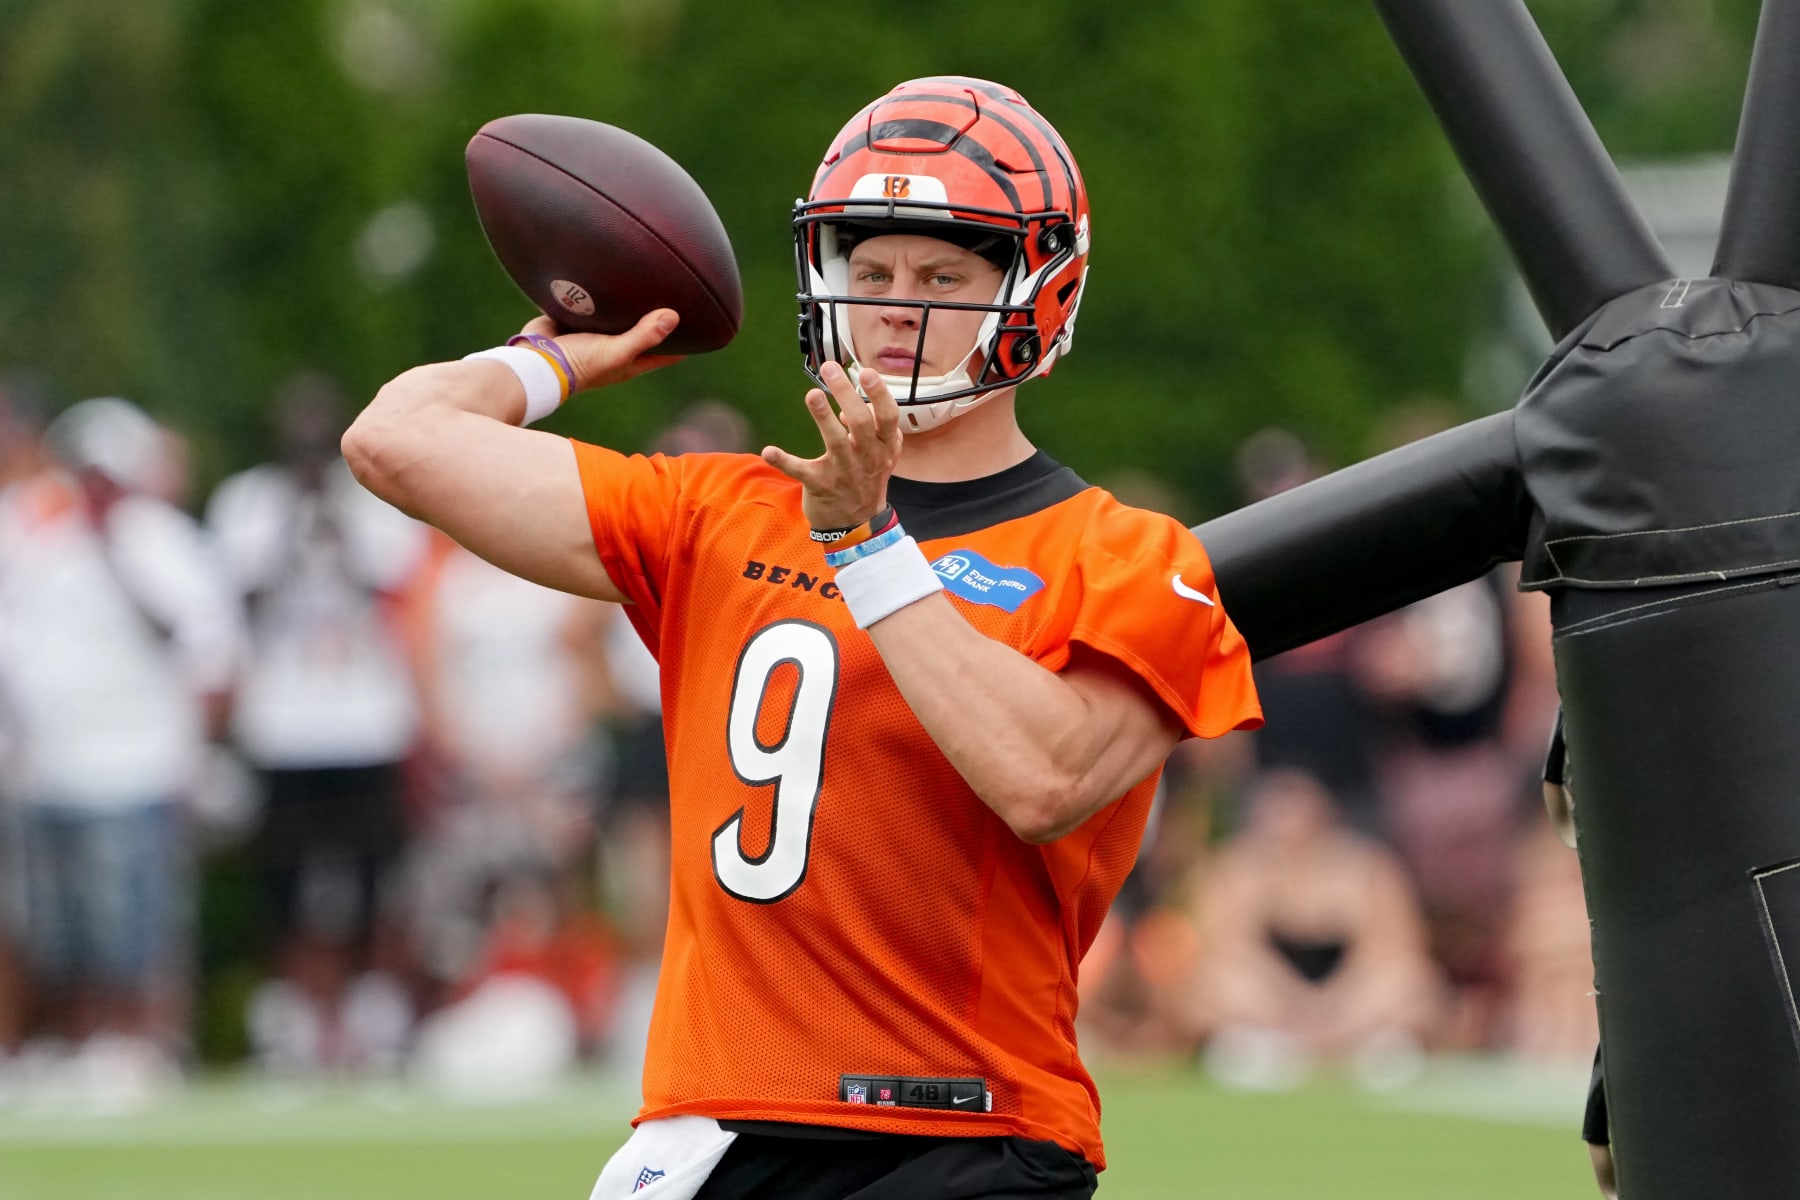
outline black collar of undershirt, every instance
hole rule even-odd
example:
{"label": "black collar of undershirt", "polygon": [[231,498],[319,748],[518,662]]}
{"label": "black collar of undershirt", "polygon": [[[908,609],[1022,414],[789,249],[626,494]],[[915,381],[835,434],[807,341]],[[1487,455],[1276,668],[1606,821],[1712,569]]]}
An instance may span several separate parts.
{"label": "black collar of undershirt", "polygon": [[1090,486],[1075,473],[1039,449],[1030,458],[999,472],[976,479],[951,482],[930,482],[894,477],[888,482],[888,499],[898,513],[907,532],[920,541],[960,536],[1036,513],[1078,495]]}

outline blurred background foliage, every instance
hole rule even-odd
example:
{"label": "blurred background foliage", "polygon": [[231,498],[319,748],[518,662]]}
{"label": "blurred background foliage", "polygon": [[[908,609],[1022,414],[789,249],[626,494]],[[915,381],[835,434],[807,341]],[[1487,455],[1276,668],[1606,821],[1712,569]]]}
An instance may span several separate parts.
{"label": "blurred background foliage", "polygon": [[[1282,423],[1339,465],[1374,451],[1385,414],[1427,395],[1469,414],[1506,398],[1466,394],[1471,347],[1498,327],[1504,256],[1369,4],[1318,0],[1040,0],[1029,6],[917,0],[906,5],[600,0],[0,0],[0,361],[51,371],[66,400],[105,392],[132,396],[194,438],[201,486],[264,455],[268,397],[296,369],[325,367],[359,400],[406,366],[498,343],[530,314],[485,247],[467,195],[461,147],[486,119],[522,110],[574,113],[626,127],[660,145],[692,171],[719,208],[740,257],[748,302],[745,330],[732,347],[564,410],[562,429],[632,449],[687,399],[711,395],[743,406],[765,437],[810,450],[795,343],[788,213],[832,134],[855,109],[904,77],[967,72],[1016,85],[1062,130],[1085,170],[1095,218],[1094,270],[1076,354],[1024,397],[1028,431],[1092,479],[1132,466],[1164,477],[1193,521],[1235,504],[1230,454],[1249,431]],[[1730,149],[1757,0],[1536,0],[1531,6],[1608,145],[1621,160],[1670,158]]]}

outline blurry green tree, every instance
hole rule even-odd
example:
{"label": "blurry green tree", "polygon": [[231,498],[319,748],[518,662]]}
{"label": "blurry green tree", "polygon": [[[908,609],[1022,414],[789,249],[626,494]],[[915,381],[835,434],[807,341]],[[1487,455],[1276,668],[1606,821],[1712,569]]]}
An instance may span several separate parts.
{"label": "blurry green tree", "polygon": [[[897,80],[927,73],[979,74],[1018,86],[1062,131],[1083,163],[1095,214],[1095,268],[1076,355],[1027,393],[1026,428],[1090,478],[1132,466],[1166,478],[1192,521],[1236,503],[1230,455],[1242,436],[1269,423],[1293,427],[1335,464],[1361,457],[1380,414],[1417,393],[1457,395],[1471,338],[1492,321],[1500,254],[1430,117],[1369,5],[1298,0],[1140,0],[1132,5],[1040,0],[1028,7],[919,0],[900,6],[621,0],[0,0],[0,360],[49,369],[68,394],[132,394],[195,438],[203,483],[261,456],[267,397],[290,371],[323,366],[360,398],[405,366],[498,342],[530,314],[486,249],[467,198],[460,149],[485,119],[522,110],[581,114],[636,130],[682,161],[714,198],[739,251],[748,300],[745,330],[733,347],[571,407],[560,427],[624,447],[639,445],[684,399],[710,394],[742,405],[766,437],[804,447],[813,439],[800,406],[787,214],[841,120]],[[1533,7],[1616,154],[1665,155],[1729,148],[1756,0],[1541,0]]]}

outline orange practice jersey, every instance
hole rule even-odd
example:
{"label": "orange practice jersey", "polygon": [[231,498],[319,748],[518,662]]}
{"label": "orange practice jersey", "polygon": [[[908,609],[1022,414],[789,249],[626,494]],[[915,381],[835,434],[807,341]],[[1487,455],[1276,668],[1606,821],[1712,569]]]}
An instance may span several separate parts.
{"label": "orange practice jersey", "polygon": [[[640,1120],[682,1114],[939,1136],[1010,1135],[1053,1140],[1103,1167],[1097,1090],[1077,1055],[1077,967],[1135,859],[1157,778],[1153,774],[1068,835],[1041,847],[1021,841],[969,788],[908,709],[867,634],[856,629],[802,513],[800,487],[751,455],[630,456],[575,443],[596,546],[610,577],[630,598],[629,616],[660,663],[670,772],[673,868],[668,932],[651,1029]],[[1245,645],[1218,604],[1209,563],[1197,539],[1172,519],[1127,507],[1042,456],[1013,471],[1052,476],[981,504],[997,523],[920,541],[957,608],[977,630],[1058,671],[1076,643],[1113,657],[1141,677],[1193,735],[1212,736],[1260,722]],[[992,1111],[896,1107],[840,1101],[839,1075],[985,1078]],[[937,526],[979,525],[951,509]],[[914,515],[894,497],[910,531]]]}

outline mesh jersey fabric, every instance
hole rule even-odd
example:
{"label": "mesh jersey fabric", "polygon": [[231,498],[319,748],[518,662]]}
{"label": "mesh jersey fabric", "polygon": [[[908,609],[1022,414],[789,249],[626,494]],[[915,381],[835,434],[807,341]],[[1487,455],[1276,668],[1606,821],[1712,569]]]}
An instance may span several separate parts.
{"label": "mesh jersey fabric", "polygon": [[[670,768],[672,867],[669,925],[648,1049],[641,1120],[688,1113],[934,1136],[1014,1135],[1055,1141],[1103,1168],[1097,1091],[1076,1053],[1076,969],[1136,856],[1159,771],[1058,841],[1037,847],[1020,840],[969,788],[912,715],[867,635],[855,628],[802,514],[800,486],[751,455],[631,456],[574,443],[596,548],[609,576],[631,601],[626,613],[660,663]],[[1178,521],[1125,506],[1095,487],[1039,511],[967,534],[923,543],[930,559],[961,551],[1037,577],[1043,586],[1016,607],[952,600],[975,628],[1057,671],[1078,642],[1121,661],[1149,684],[1192,734],[1211,736],[1260,723],[1246,646],[1222,610],[1203,548]],[[991,1113],[854,1105],[837,1099],[842,1074],[984,1077],[993,1096]],[[773,870],[769,891],[745,899],[745,889]]]}

